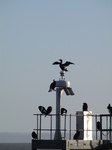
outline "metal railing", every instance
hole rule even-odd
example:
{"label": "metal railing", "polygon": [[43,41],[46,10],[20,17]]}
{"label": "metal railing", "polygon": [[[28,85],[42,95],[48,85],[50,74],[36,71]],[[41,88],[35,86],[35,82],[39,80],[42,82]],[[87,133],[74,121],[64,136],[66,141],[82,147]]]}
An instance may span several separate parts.
{"label": "metal railing", "polygon": [[[106,114],[102,114],[100,115],[90,115],[92,118],[92,130],[88,130],[88,131],[92,131],[92,136],[94,140],[108,140],[112,141],[112,115]],[[36,115],[37,121],[37,125],[35,129],[34,129],[37,133],[37,135],[39,140],[46,139],[54,140],[54,136],[56,131],[56,114],[51,114],[45,117],[44,115],[40,114],[34,114],[35,117]],[[61,134],[63,140],[69,139],[69,140],[73,139],[73,135],[75,134],[77,129],[76,124],[76,118],[77,116],[81,116],[84,117],[84,115],[68,114],[66,115],[61,116],[60,130]],[[98,130],[97,123],[99,121],[101,125],[101,128],[99,129]],[[84,129],[79,129],[80,132],[84,132]]]}

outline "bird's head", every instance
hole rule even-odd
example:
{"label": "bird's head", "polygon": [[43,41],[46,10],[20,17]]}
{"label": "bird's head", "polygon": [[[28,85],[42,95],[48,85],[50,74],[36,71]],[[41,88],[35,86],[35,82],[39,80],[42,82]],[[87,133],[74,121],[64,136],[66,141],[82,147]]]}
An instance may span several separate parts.
{"label": "bird's head", "polygon": [[59,59],[60,63],[62,63],[62,59]]}

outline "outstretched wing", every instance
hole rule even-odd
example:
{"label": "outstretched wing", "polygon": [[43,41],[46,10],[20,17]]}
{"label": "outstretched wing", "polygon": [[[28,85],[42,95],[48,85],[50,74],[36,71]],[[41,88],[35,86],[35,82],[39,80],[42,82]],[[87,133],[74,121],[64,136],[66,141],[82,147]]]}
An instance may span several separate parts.
{"label": "outstretched wing", "polygon": [[69,61],[66,61],[64,64],[64,66],[69,66],[71,64],[75,64]]}
{"label": "outstretched wing", "polygon": [[52,107],[50,105],[47,109],[45,117],[51,113],[52,109]]}
{"label": "outstretched wing", "polygon": [[60,62],[56,62],[58,61],[55,62],[51,65],[56,65],[60,64]]}
{"label": "outstretched wing", "polygon": [[46,114],[46,110],[45,107],[41,106],[38,107],[40,111],[42,114]]}

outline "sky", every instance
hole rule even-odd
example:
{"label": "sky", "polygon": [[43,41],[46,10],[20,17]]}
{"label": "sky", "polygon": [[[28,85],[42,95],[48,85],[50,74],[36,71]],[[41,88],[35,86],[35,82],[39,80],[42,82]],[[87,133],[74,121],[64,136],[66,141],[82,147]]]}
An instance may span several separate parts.
{"label": "sky", "polygon": [[70,82],[70,86],[73,90],[75,94],[74,96],[67,96],[64,92],[61,99],[61,106],[67,109],[69,114],[74,114],[78,111],[82,111],[82,106],[85,101],[88,105],[88,109],[94,114],[108,114],[107,106],[109,103],[112,105],[112,0],[83,0],[54,0],[56,1],[48,0],[32,0],[34,1],[27,0],[21,1],[9,0],[0,0],[0,132],[31,132],[36,126],[36,117],[32,114],[39,113],[38,106],[41,105],[45,107],[52,106],[53,108],[53,115],[56,111],[56,92],[48,93],[49,86],[53,79],[58,81],[60,77],[60,69],[58,65],[54,66],[51,64],[61,58],[64,62],[69,61],[76,63],[68,67],[69,71],[65,73],[65,80]]}

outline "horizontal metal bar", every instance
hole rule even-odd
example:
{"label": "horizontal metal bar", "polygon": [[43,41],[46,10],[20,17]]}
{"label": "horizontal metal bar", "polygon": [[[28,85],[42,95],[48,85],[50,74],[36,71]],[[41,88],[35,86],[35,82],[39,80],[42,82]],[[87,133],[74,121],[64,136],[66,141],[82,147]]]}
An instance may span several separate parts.
{"label": "horizontal metal bar", "polygon": [[112,116],[112,114],[100,114],[101,117]]}
{"label": "horizontal metal bar", "polygon": [[[41,129],[41,131],[51,131],[51,129],[45,129],[45,128],[44,129]],[[66,131],[69,132],[70,130],[69,129],[66,129],[66,130],[65,129],[61,129],[59,131]],[[82,130],[82,129],[79,129],[79,131],[96,131],[96,130]],[[102,131],[112,131],[112,129],[104,129],[104,130],[102,130]],[[39,131],[40,129],[32,129],[37,131]],[[52,129],[52,131],[56,131],[56,129]],[[73,130],[72,128],[71,131],[76,131],[76,129]],[[101,131],[101,130],[97,130],[97,131]]]}
{"label": "horizontal metal bar", "polygon": [[103,130],[99,130],[102,131],[112,131],[112,129],[101,129]]}
{"label": "horizontal metal bar", "polygon": [[[62,116],[60,117],[69,116],[75,116],[73,117],[78,116],[89,116],[96,117],[94,116],[100,117],[100,115],[94,115],[90,114],[86,115],[80,114],[65,114]],[[50,114],[47,116],[59,116],[59,114]],[[46,116],[42,114],[32,114],[38,116],[39,115]],[[110,115],[106,115],[105,117],[108,116],[112,116]]]}
{"label": "horizontal metal bar", "polygon": [[[90,114],[86,115],[80,114],[66,114],[66,116],[71,116],[69,115],[74,116],[91,116],[96,117],[94,116],[101,117],[108,117],[112,116],[112,114],[104,114],[96,115]],[[60,114],[58,114],[50,114],[47,116],[56,116]],[[38,115],[46,116],[42,114],[34,114],[32,114],[37,116]],[[63,116],[65,116],[64,114]]]}

